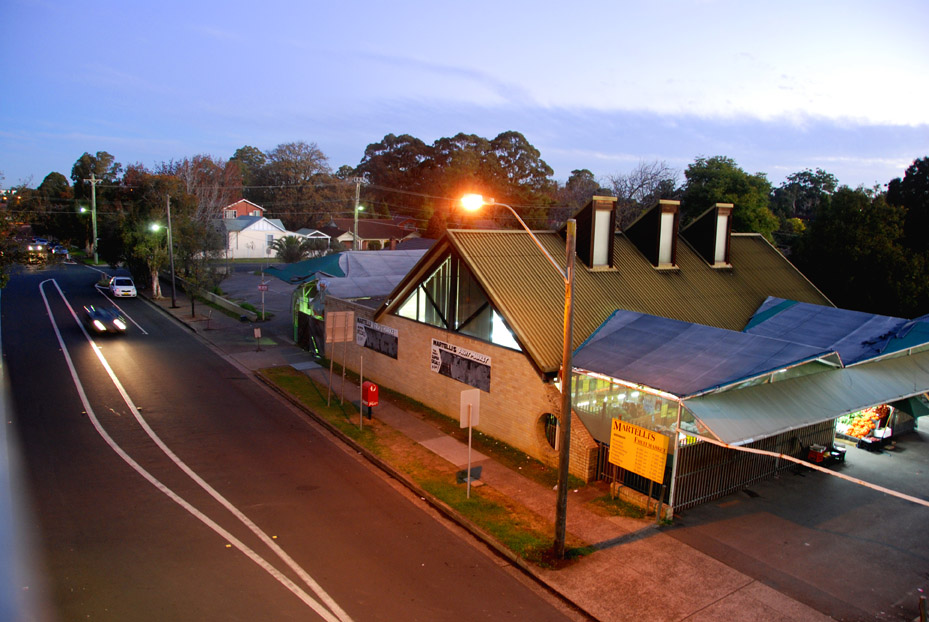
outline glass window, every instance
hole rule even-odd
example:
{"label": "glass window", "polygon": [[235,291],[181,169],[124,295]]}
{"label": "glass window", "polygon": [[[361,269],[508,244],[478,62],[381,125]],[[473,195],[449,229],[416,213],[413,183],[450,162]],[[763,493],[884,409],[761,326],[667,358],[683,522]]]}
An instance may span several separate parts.
{"label": "glass window", "polygon": [[521,350],[512,332],[501,315],[492,306],[483,289],[460,259],[449,255],[436,269],[400,306],[397,312],[399,316],[432,325],[447,330],[455,331],[512,349]]}

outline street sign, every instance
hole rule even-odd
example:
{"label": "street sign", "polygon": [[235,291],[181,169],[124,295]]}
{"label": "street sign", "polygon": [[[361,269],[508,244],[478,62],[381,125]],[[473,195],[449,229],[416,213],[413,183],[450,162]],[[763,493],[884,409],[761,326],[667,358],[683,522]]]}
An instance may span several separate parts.
{"label": "street sign", "polygon": [[342,312],[327,312],[325,317],[326,343],[332,343],[352,341],[354,338],[354,313],[350,311]]}
{"label": "street sign", "polygon": [[480,389],[470,389],[461,391],[460,402],[460,428],[465,428],[479,425],[479,413]]}
{"label": "street sign", "polygon": [[261,292],[268,291],[268,286],[266,283],[262,283],[258,285],[258,291],[263,291]]}

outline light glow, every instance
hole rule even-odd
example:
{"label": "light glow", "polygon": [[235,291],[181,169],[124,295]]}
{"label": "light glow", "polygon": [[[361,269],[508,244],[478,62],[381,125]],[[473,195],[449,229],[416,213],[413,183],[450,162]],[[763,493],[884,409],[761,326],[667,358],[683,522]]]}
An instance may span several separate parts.
{"label": "light glow", "polygon": [[461,205],[464,210],[471,212],[476,211],[487,204],[481,194],[467,194],[461,197]]}

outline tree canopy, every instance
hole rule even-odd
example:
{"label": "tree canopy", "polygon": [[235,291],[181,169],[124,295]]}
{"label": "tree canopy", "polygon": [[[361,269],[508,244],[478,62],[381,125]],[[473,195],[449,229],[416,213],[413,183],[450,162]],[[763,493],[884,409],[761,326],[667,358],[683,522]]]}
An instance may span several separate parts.
{"label": "tree canopy", "polygon": [[34,231],[90,247],[90,220],[80,208],[89,208],[92,177],[101,181],[95,186],[100,257],[144,272],[160,264],[148,226],[164,216],[166,196],[170,198],[179,236],[175,243],[189,276],[208,284],[211,274],[200,280],[198,258],[208,257],[220,245],[211,222],[221,217],[221,209],[243,197],[263,207],[268,218],[280,218],[287,230],[324,227],[333,217],[353,215],[356,192],[363,207],[360,218],[403,218],[414,223],[425,237],[439,238],[448,227],[518,226],[507,210],[489,208],[476,218],[463,219],[457,203],[462,194],[475,192],[514,208],[531,228],[556,229],[595,195],[614,195],[620,232],[661,198],[682,201],[682,226],[718,202],[733,203],[733,231],[760,233],[774,243],[835,301],[853,308],[910,316],[929,313],[929,156],[917,159],[885,189],[845,188],[834,175],[820,168],[807,168],[790,174],[775,189],[764,173],[748,173],[728,156],[697,157],[682,173],[660,161],[641,162],[630,170],[599,178],[588,168],[575,168],[563,184],[553,180],[553,170],[523,134],[510,130],[490,138],[464,132],[427,142],[408,134],[389,134],[367,146],[357,166],[342,164],[335,171],[317,143],[303,140],[283,143],[265,151],[250,145],[241,146],[227,159],[201,154],[161,163],[151,170],[138,163],[123,166],[108,151],[85,152],[75,161],[69,177],[51,171],[33,191],[23,184],[6,192],[4,202],[9,218],[31,223]]}
{"label": "tree canopy", "polygon": [[780,223],[769,207],[771,184],[763,173],[749,174],[739,167],[733,159],[721,155],[709,158],[700,157],[685,170],[686,181],[682,197],[682,214],[685,221],[692,220],[718,202],[733,204],[732,223],[733,231],[760,233],[770,239]]}

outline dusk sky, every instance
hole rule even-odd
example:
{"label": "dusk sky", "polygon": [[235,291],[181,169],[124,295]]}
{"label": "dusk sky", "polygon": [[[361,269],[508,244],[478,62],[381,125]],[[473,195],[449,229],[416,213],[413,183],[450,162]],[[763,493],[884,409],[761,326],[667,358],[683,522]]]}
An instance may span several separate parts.
{"label": "dusk sky", "polygon": [[491,138],[508,129],[523,133],[563,183],[574,169],[589,169],[599,178],[630,172],[639,162],[662,161],[682,172],[696,157],[728,156],[749,173],[764,172],[776,187],[789,173],[821,167],[849,186],[885,184],[929,151],[929,4],[926,0],[745,2],[725,0],[575,1],[372,2],[264,1],[67,2],[54,0],[0,0],[0,80],[0,186],[37,185],[53,170],[70,178],[71,166],[85,152],[108,151],[121,163],[149,166],[203,153],[225,159],[245,144],[267,151],[286,141],[316,142],[333,168],[360,163],[366,146],[389,134],[411,134],[427,143],[462,132]]}

